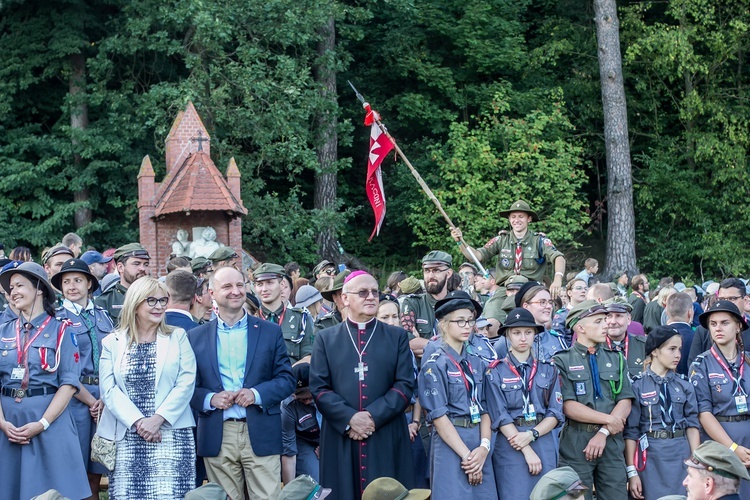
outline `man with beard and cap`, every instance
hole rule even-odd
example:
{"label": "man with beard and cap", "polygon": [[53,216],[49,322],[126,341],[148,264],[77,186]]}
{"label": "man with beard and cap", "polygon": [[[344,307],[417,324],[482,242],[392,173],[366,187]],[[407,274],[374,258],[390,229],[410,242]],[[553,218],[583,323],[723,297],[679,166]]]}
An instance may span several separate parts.
{"label": "man with beard and cap", "polygon": [[528,230],[529,223],[539,219],[538,215],[532,210],[527,202],[518,199],[508,210],[499,212],[501,217],[508,217],[512,231],[502,230],[482,248],[476,249],[462,244],[462,231],[457,227],[452,229],[451,234],[465,257],[472,258],[472,252],[480,262],[488,262],[492,257],[497,256],[496,273],[496,281],[502,283],[513,274],[522,275],[533,281],[540,281],[545,275],[549,264],[554,265],[554,279],[550,287],[550,293],[554,299],[561,289],[566,264],[563,254],[557,250],[551,240],[542,233],[533,233]]}
{"label": "man with beard and cap", "polygon": [[633,335],[628,333],[628,328],[631,322],[630,313],[633,307],[622,297],[615,297],[604,302],[607,313],[607,334],[606,345],[611,350],[622,353],[625,358],[631,380],[643,371],[643,364],[646,357],[645,352],[646,337]]}
{"label": "man with beard and cap", "polygon": [[310,387],[323,420],[321,433],[320,464],[321,485],[333,490],[331,499],[358,500],[369,483],[381,476],[393,477],[408,487],[412,487],[414,470],[409,437],[404,411],[410,403],[415,385],[414,368],[406,333],[403,329],[383,324],[375,318],[379,300],[378,284],[374,277],[363,271],[354,271],[346,280],[342,291],[344,302],[348,309],[347,319],[339,325],[320,331],[316,336],[310,369]]}
{"label": "man with beard and cap", "polygon": [[648,278],[645,274],[638,274],[633,277],[631,284],[632,292],[628,299],[629,303],[634,307],[631,314],[632,320],[641,323],[643,322],[643,317],[645,308],[648,301],[648,293],[650,289]]}
{"label": "man with beard and cap", "polygon": [[334,304],[334,309],[330,312],[317,319],[314,324],[314,334],[316,334],[321,330],[334,326],[342,322],[346,317],[346,309],[342,295],[342,291],[344,284],[344,280],[353,272],[347,269],[337,274],[330,289],[321,291],[321,294],[324,299]]}
{"label": "man with beard and cap", "polygon": [[[564,413],[567,419],[560,436],[559,465],[572,467],[587,486],[596,485],[597,497],[609,500],[628,499],[627,480],[625,468],[623,430],[634,396],[627,370],[620,364],[621,354],[606,349],[606,308],[596,301],[586,300],[571,309],[566,320],[566,327],[572,329],[576,338],[572,347],[555,355],[553,361],[559,370]],[[591,490],[586,492],[586,500],[592,500]]]}
{"label": "man with beard and cap", "polygon": [[110,315],[114,323],[118,323],[127,290],[137,279],[148,275],[148,268],[150,261],[150,257],[146,249],[138,243],[129,243],[118,248],[113,255],[120,278],[118,283],[103,292],[100,296],[95,299],[95,305],[104,308]]}
{"label": "man with beard and cap", "polygon": [[405,296],[401,303],[401,324],[410,334],[410,347],[416,357],[421,358],[425,347],[429,339],[436,335],[434,307],[438,300],[445,298],[448,292],[447,285],[448,279],[453,275],[451,254],[441,251],[431,251],[423,257],[422,264],[426,293]]}
{"label": "man with beard and cap", "polygon": [[260,302],[260,308],[259,313],[261,318],[274,323],[281,327],[291,364],[293,364],[302,360],[309,362],[309,356],[312,352],[313,340],[313,321],[308,321],[307,317],[302,310],[291,306],[282,297],[282,283],[285,279],[284,268],[279,265],[265,262],[254,271],[256,294]]}

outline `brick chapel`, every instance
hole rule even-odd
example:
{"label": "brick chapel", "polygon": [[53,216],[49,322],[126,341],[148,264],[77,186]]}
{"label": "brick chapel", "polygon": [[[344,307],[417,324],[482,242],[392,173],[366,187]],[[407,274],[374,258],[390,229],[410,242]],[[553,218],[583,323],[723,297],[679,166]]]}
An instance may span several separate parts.
{"label": "brick chapel", "polygon": [[166,174],[162,182],[155,182],[155,173],[149,156],[144,156],[138,176],[138,197],[140,242],[148,251],[158,274],[164,274],[166,264],[176,245],[178,231],[183,230],[192,241],[199,241],[207,227],[214,228],[216,242],[233,248],[237,254],[241,256],[242,244],[241,217],[248,214],[242,202],[240,191],[240,173],[233,157],[229,160],[225,177],[216,167],[210,156],[210,137],[192,102],[188,102],[186,109],[179,112],[166,139]]}

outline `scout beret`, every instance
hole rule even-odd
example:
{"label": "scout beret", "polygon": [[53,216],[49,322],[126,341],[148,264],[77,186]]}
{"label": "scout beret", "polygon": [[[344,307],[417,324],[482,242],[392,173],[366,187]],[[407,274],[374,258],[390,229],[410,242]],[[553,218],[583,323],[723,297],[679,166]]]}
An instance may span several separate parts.
{"label": "scout beret", "polygon": [[259,281],[277,278],[281,278],[285,275],[285,271],[283,267],[279,265],[271,263],[263,263],[254,271],[253,275],[256,281]]}
{"label": "scout beret", "polygon": [[581,480],[577,473],[570,466],[564,466],[553,470],[542,476],[532,491],[530,496],[530,500],[550,500],[560,498],[569,493],[573,493],[588,489],[588,487],[582,484]]}
{"label": "scout beret", "polygon": [[72,258],[64,262],[60,269],[60,271],[51,278],[50,281],[53,286],[59,290],[61,290],[61,283],[64,274],[72,272],[75,272],[83,274],[91,281],[90,291],[96,291],[99,287],[99,283],[96,277],[90,272],[88,264],[81,259],[76,259]]}
{"label": "scout beret", "polygon": [[632,312],[633,308],[631,304],[623,297],[618,296],[606,300],[601,303],[604,305],[608,313],[628,313]]}
{"label": "scout beret", "polygon": [[296,389],[300,389],[304,387],[309,387],[309,382],[310,364],[306,362],[304,363],[298,363],[292,366],[292,371],[294,378],[296,381]]}
{"label": "scout beret", "polygon": [[278,498],[280,500],[303,500],[312,499],[321,500],[325,498],[330,494],[332,490],[328,488],[324,488],[313,478],[309,475],[303,474],[286,484],[282,490]]}
{"label": "scout beret", "polygon": [[531,312],[524,308],[516,308],[508,313],[506,321],[499,329],[499,334],[504,335],[508,329],[515,327],[530,327],[535,329],[537,334],[544,331],[544,326],[537,324]]}
{"label": "scout beret", "polygon": [[130,243],[120,247],[116,249],[113,256],[116,262],[120,262],[121,259],[126,258],[133,257],[137,257],[141,259],[151,259],[146,249],[141,244],[137,243]]}
{"label": "scout beret", "polygon": [[57,244],[48,250],[44,255],[42,260],[45,265],[51,257],[63,254],[68,255],[72,258],[74,255],[72,250],[66,246],[61,244]]}
{"label": "scout beret", "polygon": [[581,319],[591,316],[601,314],[607,314],[607,309],[598,302],[594,300],[585,300],[572,308],[569,312],[564,324],[567,328],[571,328]]}
{"label": "scout beret", "polygon": [[522,200],[517,200],[506,210],[500,212],[499,215],[502,217],[509,217],[511,213],[516,212],[522,212],[526,213],[531,216],[533,222],[539,220],[537,213],[531,209],[530,205],[526,202]]}
{"label": "scout beret", "polygon": [[659,348],[671,338],[680,335],[679,331],[673,327],[666,325],[662,325],[653,330],[650,334],[646,336],[645,351],[646,356],[650,355],[655,349]]}
{"label": "scout beret", "polygon": [[512,289],[510,290],[516,289],[516,290],[521,288],[523,284],[528,283],[529,280],[525,276],[513,274],[505,282],[506,289]]}
{"label": "scout beret", "polygon": [[337,274],[334,279],[333,283],[330,289],[321,292],[321,294],[326,300],[331,301],[333,300],[333,294],[334,292],[342,290],[345,280],[349,275],[352,271],[346,268],[345,270]]}
{"label": "scout beret", "polygon": [[314,276],[318,274],[328,267],[334,267],[334,264],[327,260],[323,260],[315,266],[313,270],[313,274]]}
{"label": "scout beret", "polygon": [[225,246],[217,249],[212,252],[208,257],[209,260],[213,262],[218,262],[233,259],[238,257],[237,253],[236,253],[232,247]]}
{"label": "scout beret", "polygon": [[716,312],[725,312],[730,314],[741,323],[743,330],[747,329],[748,325],[745,319],[735,304],[727,300],[719,300],[706,311],[699,316],[699,322],[704,328],[708,329],[708,320],[711,315]]}
{"label": "scout beret", "polygon": [[9,292],[9,282],[12,276],[16,274],[22,274],[33,283],[38,282],[38,288],[44,290],[47,300],[53,304],[56,300],[56,293],[48,281],[47,274],[42,266],[33,262],[25,262],[13,268],[10,263],[8,268],[0,274],[0,286],[7,292]]}
{"label": "scout beret", "polygon": [[721,444],[711,440],[707,440],[700,445],[693,453],[692,457],[684,462],[690,467],[706,470],[724,477],[750,480],[750,476],[747,469],[736,455],[727,447]]}
{"label": "scout beret", "polygon": [[472,300],[469,294],[462,290],[456,290],[449,292],[445,298],[438,301],[435,305],[435,317],[438,321],[451,312],[461,309],[472,309],[475,313],[475,318],[481,315],[483,309],[479,302]]}
{"label": "scout beret", "polygon": [[535,287],[541,287],[546,289],[545,285],[538,281],[528,281],[522,285],[514,297],[515,305],[517,307],[522,307],[523,298],[527,293],[530,290]]}
{"label": "scout beret", "polygon": [[450,267],[452,266],[452,256],[445,252],[437,250],[433,250],[428,253],[424,256],[422,260],[422,264],[430,263],[435,262],[443,263]]}
{"label": "scout beret", "polygon": [[191,263],[191,268],[193,272],[196,272],[202,270],[207,267],[212,265],[211,261],[205,257],[200,256],[192,259],[190,265]]}

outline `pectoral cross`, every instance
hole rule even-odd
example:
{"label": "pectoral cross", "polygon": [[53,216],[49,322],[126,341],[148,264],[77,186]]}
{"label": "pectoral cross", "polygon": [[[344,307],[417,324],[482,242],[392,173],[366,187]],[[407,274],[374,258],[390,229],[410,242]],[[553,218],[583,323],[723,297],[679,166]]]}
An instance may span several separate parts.
{"label": "pectoral cross", "polygon": [[369,371],[368,370],[368,367],[364,363],[360,361],[358,364],[357,368],[353,369],[355,373],[358,373],[359,379],[359,381],[364,381],[365,376],[365,372]]}

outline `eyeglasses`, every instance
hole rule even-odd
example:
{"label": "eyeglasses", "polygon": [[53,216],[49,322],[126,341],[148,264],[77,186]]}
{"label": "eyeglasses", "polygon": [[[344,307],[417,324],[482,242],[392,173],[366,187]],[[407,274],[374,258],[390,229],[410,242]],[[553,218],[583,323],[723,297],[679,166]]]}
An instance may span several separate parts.
{"label": "eyeglasses", "polygon": [[553,305],[553,301],[549,300],[541,300],[537,301],[531,301],[526,303],[531,304],[539,304],[540,307],[544,307]]}
{"label": "eyeglasses", "polygon": [[463,328],[467,326],[471,326],[472,327],[476,324],[476,320],[452,320],[448,321],[451,323],[455,323],[458,327]]}
{"label": "eyeglasses", "polygon": [[423,271],[424,275],[438,274],[441,273],[448,271],[449,268],[445,267],[447,268],[424,268]]}
{"label": "eyeglasses", "polygon": [[324,273],[330,276],[332,276],[336,274],[336,269],[334,268],[329,268],[324,271]]}
{"label": "eyeglasses", "polygon": [[146,297],[146,302],[149,307],[154,307],[158,304],[162,307],[166,307],[168,303],[169,299],[169,297],[162,297],[158,298],[154,297],[148,297],[147,299]]}
{"label": "eyeglasses", "polygon": [[378,289],[364,289],[366,290],[362,290],[350,292],[346,292],[346,293],[351,294],[355,294],[359,296],[360,298],[365,299],[369,297],[371,295],[376,298],[379,297],[380,293]]}
{"label": "eyeglasses", "polygon": [[730,301],[734,302],[744,298],[744,296],[734,296],[730,297],[720,297],[717,299],[722,300]]}

